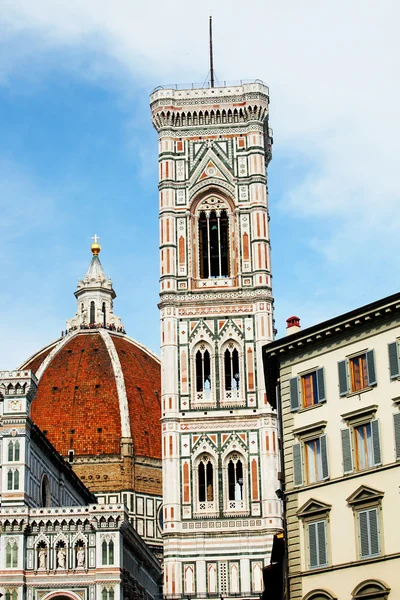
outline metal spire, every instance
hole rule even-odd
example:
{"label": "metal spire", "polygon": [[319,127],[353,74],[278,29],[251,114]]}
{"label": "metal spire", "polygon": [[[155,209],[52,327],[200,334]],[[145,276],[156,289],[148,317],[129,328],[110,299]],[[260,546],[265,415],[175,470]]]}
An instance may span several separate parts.
{"label": "metal spire", "polygon": [[209,37],[210,57],[210,72],[211,88],[215,87],[214,86],[214,77],[213,56],[213,51],[212,30],[212,16],[210,16],[209,19]]}

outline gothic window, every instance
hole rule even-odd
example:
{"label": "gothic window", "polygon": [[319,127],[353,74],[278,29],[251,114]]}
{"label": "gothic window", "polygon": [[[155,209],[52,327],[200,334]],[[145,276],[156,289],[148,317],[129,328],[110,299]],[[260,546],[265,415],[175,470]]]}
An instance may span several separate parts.
{"label": "gothic window", "polygon": [[18,600],[18,595],[16,590],[6,590],[5,595],[5,600]]}
{"label": "gothic window", "polygon": [[240,387],[240,378],[239,359],[239,355],[238,351],[233,344],[229,344],[228,348],[225,351],[224,355],[225,377],[225,391],[239,391]]}
{"label": "gothic window", "polygon": [[96,302],[92,301],[90,303],[90,324],[94,324],[95,322],[95,303]]}
{"label": "gothic window", "polygon": [[108,540],[103,540],[102,545],[102,564],[105,565],[114,565],[114,544],[113,540],[107,541]]}
{"label": "gothic window", "polygon": [[15,470],[10,469],[8,472],[7,477],[7,490],[18,490],[19,488],[19,472],[16,468]]}
{"label": "gothic window", "polygon": [[198,497],[200,502],[210,501],[214,501],[214,493],[213,470],[213,466],[211,462],[208,457],[204,456],[200,462],[198,468]]}
{"label": "gothic window", "polygon": [[16,542],[8,542],[6,546],[6,568],[16,568],[18,565],[18,547]]}
{"label": "gothic window", "polygon": [[211,368],[210,353],[206,348],[204,344],[202,344],[196,353],[195,358],[196,382],[196,392],[202,393],[202,399],[208,399],[211,395]]}
{"label": "gothic window", "polygon": [[229,277],[229,230],[227,213],[224,209],[214,211],[201,211],[199,219],[199,244],[200,266],[200,279]]}
{"label": "gothic window", "polygon": [[228,490],[229,500],[242,501],[243,499],[243,465],[238,455],[232,455],[228,463]]}
{"label": "gothic window", "polygon": [[10,441],[8,445],[8,461],[10,462],[19,461],[20,457],[20,445],[19,441],[14,442]]}
{"label": "gothic window", "polygon": [[104,301],[102,304],[103,323],[103,326],[106,327],[106,305]]}

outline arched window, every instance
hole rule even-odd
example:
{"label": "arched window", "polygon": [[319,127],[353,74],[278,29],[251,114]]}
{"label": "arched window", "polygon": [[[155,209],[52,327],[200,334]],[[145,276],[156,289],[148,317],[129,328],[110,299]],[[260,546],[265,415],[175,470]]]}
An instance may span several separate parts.
{"label": "arched window", "polygon": [[214,211],[201,211],[199,219],[199,244],[200,266],[200,279],[229,277],[229,234],[228,217],[225,210],[218,210]]}
{"label": "arched window", "polygon": [[41,506],[45,507],[49,507],[51,504],[50,484],[46,474],[44,474],[41,481],[40,496],[40,502]]}
{"label": "arched window", "polygon": [[12,470],[9,470],[7,474],[7,488],[8,490],[12,490],[13,488],[13,474]]}
{"label": "arched window", "polygon": [[102,564],[105,565],[114,565],[114,544],[113,540],[108,541],[104,540],[103,539],[102,546]]}
{"label": "arched window", "polygon": [[203,398],[204,399],[211,396],[211,369],[210,354],[204,345],[201,345],[195,356],[196,382],[196,392],[202,392]]}
{"label": "arched window", "polygon": [[20,471],[16,470],[14,472],[14,490],[18,490],[19,488],[19,472]]}
{"label": "arched window", "polygon": [[19,461],[20,459],[20,445],[19,441],[16,441],[14,447],[14,461]]}
{"label": "arched window", "polygon": [[16,568],[18,565],[18,546],[16,542],[8,542],[6,546],[6,568]]}
{"label": "arched window", "polygon": [[239,355],[238,351],[233,344],[229,344],[228,348],[225,351],[224,355],[225,377],[225,391],[239,391],[240,387]]}
{"label": "arched window", "polygon": [[352,593],[352,598],[355,600],[387,600],[389,595],[390,589],[383,582],[376,580],[367,580],[359,584]]}
{"label": "arched window", "polygon": [[106,304],[104,301],[102,304],[103,323],[103,326],[106,327]]}
{"label": "arched window", "polygon": [[233,455],[230,459],[228,463],[228,492],[229,500],[242,501],[243,499],[243,466],[241,461],[238,455]]}
{"label": "arched window", "polygon": [[14,460],[14,445],[12,441],[10,441],[8,445],[8,461],[11,462]]}
{"label": "arched window", "polygon": [[5,595],[5,600],[16,600],[18,599],[18,595],[16,590],[6,590]]}
{"label": "arched window", "polygon": [[94,324],[95,322],[95,303],[96,302],[92,301],[90,303],[90,324]]}
{"label": "arched window", "polygon": [[208,456],[204,456],[199,463],[198,468],[198,496],[199,502],[212,502],[214,499],[214,473],[213,466]]}

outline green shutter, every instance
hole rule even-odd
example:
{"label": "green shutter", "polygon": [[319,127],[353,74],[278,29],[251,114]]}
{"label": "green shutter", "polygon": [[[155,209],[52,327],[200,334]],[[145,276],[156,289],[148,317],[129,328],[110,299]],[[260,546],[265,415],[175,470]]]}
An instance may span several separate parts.
{"label": "green shutter", "polygon": [[294,482],[294,486],[299,486],[303,484],[302,465],[302,448],[300,443],[298,443],[293,445],[293,460]]}
{"label": "green shutter", "polygon": [[297,411],[299,408],[299,396],[298,383],[298,379],[299,378],[295,377],[290,379],[290,393],[291,411]]}
{"label": "green shutter", "polygon": [[342,449],[343,457],[343,469],[344,473],[348,473],[353,471],[352,458],[352,450],[351,445],[350,430],[348,428],[341,430]]}
{"label": "green shutter", "polygon": [[378,516],[378,509],[372,509],[368,511],[369,515],[370,544],[371,554],[373,556],[379,555],[380,553],[379,535]]}
{"label": "green shutter", "polygon": [[326,401],[325,385],[324,376],[324,368],[319,368],[316,373],[317,377],[318,402],[322,402]]}
{"label": "green shutter", "polygon": [[390,379],[394,379],[400,376],[400,369],[399,352],[398,341],[388,344],[389,363]]}
{"label": "green shutter", "polygon": [[400,459],[400,413],[396,413],[394,416],[394,426],[395,440],[395,444],[396,460]]}
{"label": "green shutter", "polygon": [[349,390],[348,385],[348,372],[347,361],[345,360],[343,361],[339,361],[338,364],[339,389],[339,396],[343,396],[347,394]]}
{"label": "green shutter", "polygon": [[369,522],[368,511],[360,511],[358,514],[359,528],[360,550],[360,558],[370,557],[369,531]]}
{"label": "green shutter", "polygon": [[328,436],[324,435],[320,437],[321,458],[322,474],[322,478],[326,480],[329,476],[328,460],[327,447],[327,437]]}
{"label": "green shutter", "polygon": [[327,564],[327,559],[326,536],[326,521],[321,521],[317,523],[317,531],[318,553],[318,565],[323,566]]}
{"label": "green shutter", "polygon": [[372,442],[373,448],[373,462],[374,466],[380,465],[382,463],[381,454],[381,448],[379,430],[379,420],[378,419],[371,421]]}
{"label": "green shutter", "polygon": [[368,386],[372,386],[377,384],[376,375],[375,363],[374,350],[369,350],[371,351],[367,351],[366,356],[367,369],[368,379]]}
{"label": "green shutter", "polygon": [[310,568],[314,568],[319,566],[318,561],[318,552],[317,529],[317,523],[310,523],[308,526],[308,536],[309,552],[309,556]]}

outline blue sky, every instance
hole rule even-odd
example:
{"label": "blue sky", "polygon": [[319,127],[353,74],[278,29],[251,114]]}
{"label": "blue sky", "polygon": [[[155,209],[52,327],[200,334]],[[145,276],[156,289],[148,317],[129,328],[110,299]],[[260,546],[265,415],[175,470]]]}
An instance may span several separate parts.
{"label": "blue sky", "polygon": [[339,0],[331,6],[312,0],[303,2],[254,0],[248,12],[238,0],[211,1],[205,9],[192,2],[156,2],[144,7],[133,1],[74,0],[3,0],[0,16],[0,206],[1,216],[0,369],[14,368],[36,350],[57,337],[76,308],[73,293],[90,260],[91,235],[101,235],[103,267],[112,278],[118,296],[114,311],[123,318],[129,334],[159,353],[157,138],[151,124],[148,95],[160,83],[204,81],[207,75],[207,31],[209,10],[214,14],[215,68],[220,80],[259,78],[269,84],[271,97],[271,125],[274,130],[273,160],[269,169],[269,183],[275,315],[280,336],[284,333],[286,317],[298,314],[304,327],[399,290],[400,210],[398,141],[400,132],[397,102],[400,90],[397,61],[400,51],[397,31],[400,9],[397,1]]}

